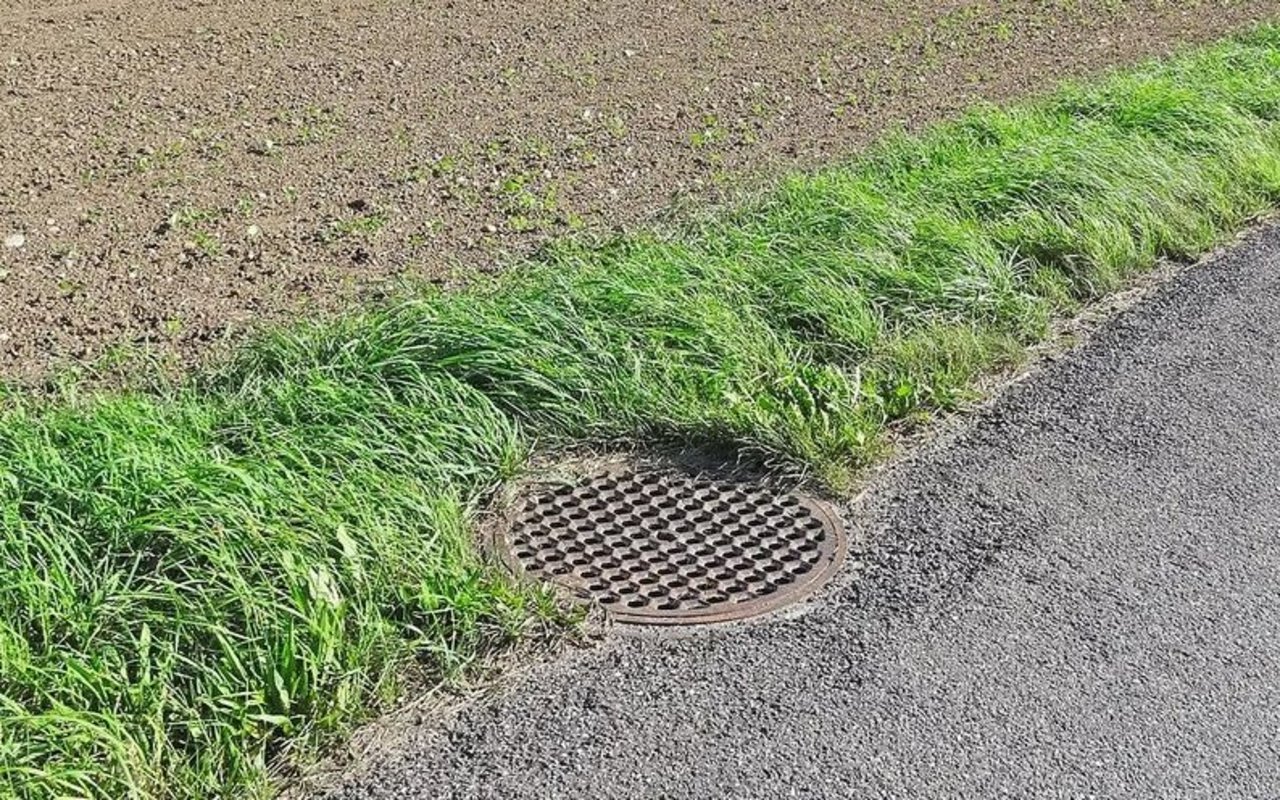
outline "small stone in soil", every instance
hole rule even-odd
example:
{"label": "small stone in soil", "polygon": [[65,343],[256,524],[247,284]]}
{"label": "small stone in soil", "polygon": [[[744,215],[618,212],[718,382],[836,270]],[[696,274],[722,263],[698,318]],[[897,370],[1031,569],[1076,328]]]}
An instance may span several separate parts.
{"label": "small stone in soil", "polygon": [[25,236],[21,233],[13,233],[6,236],[4,240],[5,246],[10,249],[17,249],[23,247],[25,244]]}

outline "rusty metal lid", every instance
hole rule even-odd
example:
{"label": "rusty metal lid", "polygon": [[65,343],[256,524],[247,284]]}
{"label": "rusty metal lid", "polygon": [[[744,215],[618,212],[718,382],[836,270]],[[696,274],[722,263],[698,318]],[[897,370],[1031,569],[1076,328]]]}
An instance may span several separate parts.
{"label": "rusty metal lid", "polygon": [[682,625],[726,621],[760,614],[797,601],[825,582],[840,566],[847,544],[837,516],[818,500],[795,493],[775,491],[764,484],[692,474],[675,469],[652,469],[614,466],[566,483],[530,485],[517,499],[494,543],[502,560],[516,573],[558,585],[605,608],[615,619],[628,623]]}

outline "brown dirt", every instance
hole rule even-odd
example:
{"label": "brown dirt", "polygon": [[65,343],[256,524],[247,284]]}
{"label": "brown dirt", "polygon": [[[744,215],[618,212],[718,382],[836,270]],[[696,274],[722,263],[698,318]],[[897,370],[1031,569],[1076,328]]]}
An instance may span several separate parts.
{"label": "brown dirt", "polygon": [[711,201],[782,171],[847,156],[890,126],[915,128],[974,102],[1042,91],[1060,80],[1220,36],[1280,13],[1280,0],[1196,1],[802,0],[648,3],[637,0],[328,0],[188,0],[11,0],[0,16],[0,376],[36,380],[59,367],[147,350],[184,364],[253,325],[337,309],[355,299],[382,295],[404,279],[444,280],[467,269],[491,269],[551,236],[578,229],[608,231],[636,223],[686,197]]}

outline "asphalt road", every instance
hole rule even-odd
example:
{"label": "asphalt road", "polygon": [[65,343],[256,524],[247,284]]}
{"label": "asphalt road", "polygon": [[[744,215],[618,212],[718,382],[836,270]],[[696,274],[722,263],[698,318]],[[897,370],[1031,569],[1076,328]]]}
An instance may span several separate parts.
{"label": "asphalt road", "polygon": [[514,679],[500,694],[412,731],[395,751],[355,772],[335,798],[609,798],[938,797],[1277,798],[1280,790],[1280,231],[1273,227],[1211,262],[1183,273],[1104,327],[1090,342],[1006,391],[997,403],[876,481],[845,517],[870,540],[859,562],[801,614],[673,638],[616,636]]}

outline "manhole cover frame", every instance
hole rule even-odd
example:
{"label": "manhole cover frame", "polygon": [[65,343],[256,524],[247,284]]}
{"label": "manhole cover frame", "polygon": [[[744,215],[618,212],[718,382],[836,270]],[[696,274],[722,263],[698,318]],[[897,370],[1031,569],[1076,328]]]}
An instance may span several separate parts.
{"label": "manhole cover frame", "polygon": [[[485,547],[509,573],[520,579],[544,584],[604,611],[613,620],[631,625],[656,626],[691,626],[730,622],[760,616],[802,603],[838,575],[848,555],[849,542],[841,517],[825,501],[796,489],[781,487],[767,476],[738,469],[697,466],[675,461],[628,460],[564,463],[521,480],[504,493],[497,514],[483,539]],[[823,525],[824,539],[818,546],[819,558],[809,571],[797,575],[793,581],[766,594],[741,601],[688,609],[636,609],[602,603],[584,586],[575,586],[557,576],[529,570],[516,554],[512,535],[530,497],[549,494],[558,487],[586,487],[608,477],[615,479],[655,474],[682,480],[709,480],[718,485],[733,484],[745,492],[764,492],[793,499]]]}

